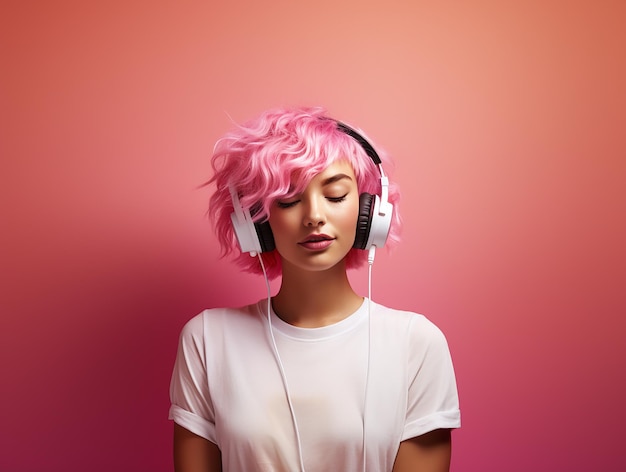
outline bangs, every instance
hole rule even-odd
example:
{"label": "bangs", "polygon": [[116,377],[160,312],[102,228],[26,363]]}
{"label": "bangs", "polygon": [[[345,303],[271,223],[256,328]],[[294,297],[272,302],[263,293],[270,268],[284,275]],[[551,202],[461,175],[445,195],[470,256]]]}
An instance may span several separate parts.
{"label": "bangs", "polygon": [[359,177],[365,174],[362,157],[357,155],[359,150],[352,142],[341,139],[334,142],[330,140],[327,146],[322,146],[318,153],[310,152],[304,155],[285,159],[283,164],[279,164],[286,179],[274,179],[277,185],[269,193],[264,205],[265,209],[264,213],[269,215],[269,209],[277,199],[291,198],[303,192],[316,175],[321,173],[336,162],[347,162],[352,168],[357,179],[357,184],[360,193],[365,183]]}

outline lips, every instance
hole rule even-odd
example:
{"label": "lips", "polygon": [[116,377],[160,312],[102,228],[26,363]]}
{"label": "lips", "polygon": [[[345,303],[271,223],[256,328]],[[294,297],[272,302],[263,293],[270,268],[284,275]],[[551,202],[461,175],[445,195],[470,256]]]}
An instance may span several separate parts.
{"label": "lips", "polygon": [[305,248],[310,250],[317,251],[325,249],[331,245],[335,239],[325,234],[314,234],[309,236],[304,240],[298,243],[301,246]]}

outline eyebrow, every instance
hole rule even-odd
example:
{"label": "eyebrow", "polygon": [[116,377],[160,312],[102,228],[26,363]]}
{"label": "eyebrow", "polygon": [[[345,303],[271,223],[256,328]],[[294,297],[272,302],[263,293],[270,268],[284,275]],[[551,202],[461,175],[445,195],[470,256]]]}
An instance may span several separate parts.
{"label": "eyebrow", "polygon": [[322,186],[326,186],[341,180],[343,179],[347,179],[352,180],[352,178],[348,175],[343,173],[339,173],[339,174],[334,175],[322,181]]}

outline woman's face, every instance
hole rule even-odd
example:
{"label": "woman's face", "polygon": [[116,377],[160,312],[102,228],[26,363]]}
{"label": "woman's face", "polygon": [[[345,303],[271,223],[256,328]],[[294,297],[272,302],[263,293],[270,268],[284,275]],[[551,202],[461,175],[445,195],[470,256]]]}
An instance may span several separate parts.
{"label": "woman's face", "polygon": [[283,260],[283,267],[286,263],[304,270],[319,271],[330,269],[343,260],[353,246],[359,210],[359,197],[356,179],[351,165],[345,161],[337,161],[314,177],[302,193],[288,199],[278,200],[271,207],[269,221],[277,249]]}

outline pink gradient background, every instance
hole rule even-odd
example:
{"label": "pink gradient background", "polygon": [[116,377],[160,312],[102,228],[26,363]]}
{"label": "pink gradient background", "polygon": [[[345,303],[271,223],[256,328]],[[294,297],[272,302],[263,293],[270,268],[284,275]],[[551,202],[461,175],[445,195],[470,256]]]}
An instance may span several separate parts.
{"label": "pink gradient background", "polygon": [[[257,2],[249,0],[214,6],[209,1],[4,2],[0,14],[0,154],[1,158],[0,347],[1,388],[0,471],[172,471],[168,389],[179,329],[185,321],[205,307],[248,302],[264,296],[262,279],[240,274],[228,261],[220,260],[205,214],[207,192],[196,188],[208,177],[208,158],[214,142],[229,126],[229,118],[244,120],[267,107],[284,104],[323,104],[337,117],[359,125],[396,158],[394,174],[403,191],[404,242],[390,256],[380,252],[374,269],[374,298],[380,302],[425,313],[446,332],[456,364],[464,426],[454,434],[453,472],[622,471],[626,466],[623,439],[626,357],[626,190],[625,2],[619,1],[447,2],[431,1]],[[358,289],[365,290],[366,272],[353,273]]]}

